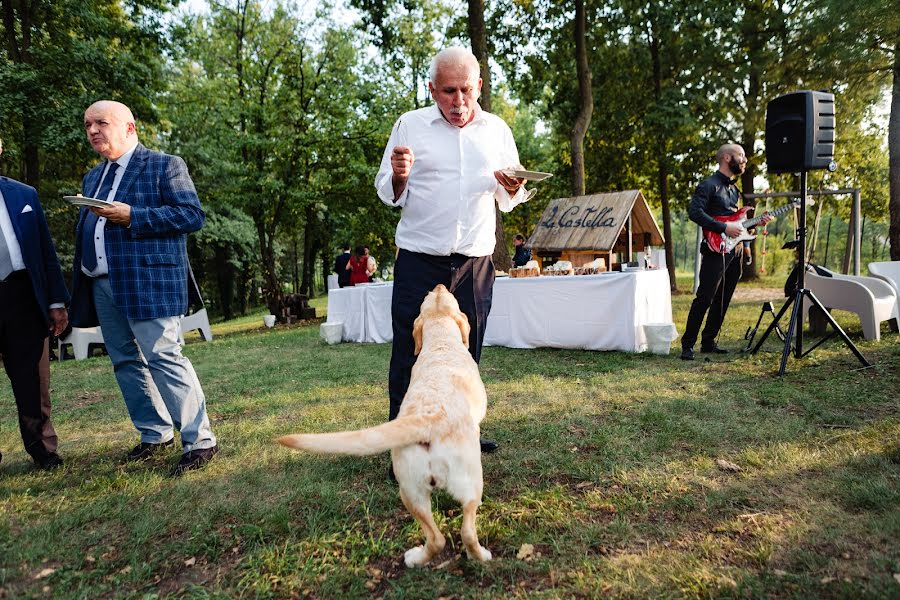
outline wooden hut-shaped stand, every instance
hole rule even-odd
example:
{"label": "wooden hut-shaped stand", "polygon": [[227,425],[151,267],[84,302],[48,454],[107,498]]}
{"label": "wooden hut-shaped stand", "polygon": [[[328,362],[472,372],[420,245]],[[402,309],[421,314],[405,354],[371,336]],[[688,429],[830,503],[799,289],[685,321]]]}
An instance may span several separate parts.
{"label": "wooden hut-shaped stand", "polygon": [[645,199],[639,189],[552,200],[543,213],[526,244],[541,263],[542,267],[558,260],[569,260],[575,268],[603,257],[609,270],[618,262],[617,256],[621,254],[623,262],[631,262],[635,252],[643,252],[647,246],[662,246],[664,242],[662,234]]}

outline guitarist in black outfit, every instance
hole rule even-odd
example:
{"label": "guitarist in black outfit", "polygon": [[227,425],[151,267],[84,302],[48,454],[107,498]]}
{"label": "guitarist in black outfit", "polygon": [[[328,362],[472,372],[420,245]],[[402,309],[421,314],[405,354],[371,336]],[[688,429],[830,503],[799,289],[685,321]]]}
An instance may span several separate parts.
{"label": "guitarist in black outfit", "polygon": [[[710,310],[702,334],[700,352],[724,354],[728,351],[719,347],[716,341],[728,307],[742,270],[741,253],[751,254],[749,243],[738,244],[733,251],[723,254],[709,247],[705,239],[700,244],[701,260],[698,288],[690,309],[682,341],[681,360],[694,360],[693,349],[705,314]],[[747,161],[743,148],[736,144],[723,144],[717,152],[716,157],[719,167],[717,171],[699,184],[691,199],[688,210],[690,219],[706,230],[732,237],[738,236],[744,231],[738,221],[724,223],[713,218],[731,215],[737,210],[740,193],[735,185],[737,178],[744,172]],[[764,217],[762,224],[767,223],[769,219]]]}

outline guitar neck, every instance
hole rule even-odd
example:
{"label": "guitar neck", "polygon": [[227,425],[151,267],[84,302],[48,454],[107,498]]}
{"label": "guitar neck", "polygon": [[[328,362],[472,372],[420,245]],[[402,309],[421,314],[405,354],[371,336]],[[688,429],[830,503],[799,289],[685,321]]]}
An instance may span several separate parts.
{"label": "guitar neck", "polygon": [[759,224],[766,215],[773,217],[777,217],[795,207],[797,203],[790,203],[772,211],[767,212],[760,216],[749,219],[742,222],[742,225],[747,229],[751,228]]}

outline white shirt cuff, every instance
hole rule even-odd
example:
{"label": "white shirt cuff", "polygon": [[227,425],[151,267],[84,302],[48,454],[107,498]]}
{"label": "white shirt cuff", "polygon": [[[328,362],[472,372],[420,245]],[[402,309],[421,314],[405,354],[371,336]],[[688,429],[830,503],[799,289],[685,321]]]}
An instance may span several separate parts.
{"label": "white shirt cuff", "polygon": [[62,303],[53,303],[48,306],[48,309],[53,309],[64,308],[66,304]]}
{"label": "white shirt cuff", "polygon": [[510,212],[518,205],[525,201],[525,189],[524,185],[517,191],[515,195],[511,196],[505,188],[498,183],[495,197],[501,212]]}
{"label": "white shirt cuff", "polygon": [[409,194],[409,181],[401,195],[395,202],[392,180],[392,174],[389,172],[382,176],[376,187],[378,195],[383,203],[391,207],[403,207]]}

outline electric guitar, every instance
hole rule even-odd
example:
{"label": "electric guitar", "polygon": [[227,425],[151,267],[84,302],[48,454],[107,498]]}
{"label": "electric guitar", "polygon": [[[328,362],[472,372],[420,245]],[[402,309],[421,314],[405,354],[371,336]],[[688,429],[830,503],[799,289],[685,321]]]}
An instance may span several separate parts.
{"label": "electric guitar", "polygon": [[729,215],[711,217],[718,221],[725,223],[737,222],[742,226],[742,231],[736,238],[707,230],[703,231],[705,241],[711,250],[724,254],[731,252],[738,244],[755,239],[758,236],[747,231],[760,223],[765,216],[776,217],[799,205],[801,200],[797,199],[790,203],[772,211],[767,212],[757,217],[745,219],[746,213],[756,207],[746,206]]}

